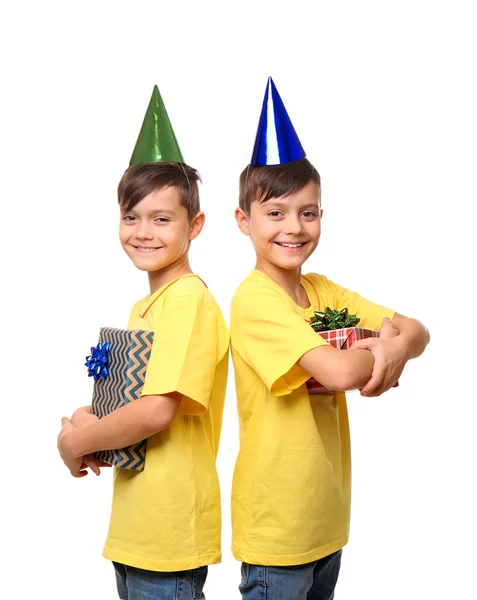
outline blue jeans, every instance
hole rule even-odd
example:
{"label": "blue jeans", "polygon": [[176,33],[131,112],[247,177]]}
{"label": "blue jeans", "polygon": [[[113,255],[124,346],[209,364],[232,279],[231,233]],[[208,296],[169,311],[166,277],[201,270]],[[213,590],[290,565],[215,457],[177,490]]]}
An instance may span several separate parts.
{"label": "blue jeans", "polygon": [[145,570],[114,562],[118,593],[121,600],[205,600],[205,596],[202,590],[207,576],[207,565],[196,569],[176,572],[160,572]]}
{"label": "blue jeans", "polygon": [[341,549],[339,551],[312,563],[282,567],[261,566],[242,563],[242,580],[239,587],[243,600],[333,600],[335,588],[339,574],[341,558]]}

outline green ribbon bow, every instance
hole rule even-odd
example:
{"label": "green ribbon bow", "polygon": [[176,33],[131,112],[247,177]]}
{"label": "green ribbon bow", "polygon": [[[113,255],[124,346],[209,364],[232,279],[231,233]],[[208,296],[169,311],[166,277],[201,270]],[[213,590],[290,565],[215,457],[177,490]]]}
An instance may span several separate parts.
{"label": "green ribbon bow", "polygon": [[310,323],[311,327],[318,332],[344,328],[349,327],[354,327],[359,323],[360,319],[356,315],[348,314],[348,309],[344,308],[339,311],[331,309],[327,307],[324,312],[315,311]]}

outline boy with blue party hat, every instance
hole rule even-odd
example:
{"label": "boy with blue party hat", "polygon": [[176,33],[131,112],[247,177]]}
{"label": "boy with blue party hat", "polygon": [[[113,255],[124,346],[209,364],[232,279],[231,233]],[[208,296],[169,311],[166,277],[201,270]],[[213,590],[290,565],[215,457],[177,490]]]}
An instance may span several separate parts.
{"label": "boy with blue party hat", "polygon": [[[341,550],[348,540],[350,512],[351,468],[349,431],[345,391],[359,389],[364,396],[378,396],[395,385],[407,361],[422,354],[430,335],[421,323],[372,302],[316,273],[302,274],[302,266],[315,250],[320,239],[322,214],[320,175],[308,160],[273,81],[269,78],[251,162],[241,174],[239,204],[235,215],[240,230],[251,239],[256,255],[256,267],[236,290],[231,307],[231,346],[234,365],[240,426],[240,449],[235,468],[232,494],[233,554],[242,564],[241,594],[245,600],[258,600],[266,589],[267,600],[332,600],[340,568]],[[327,307],[337,310],[347,309],[361,319],[360,326],[380,331],[380,337],[357,341],[352,349],[336,350],[309,326],[315,311],[324,311]],[[306,383],[312,376],[327,389],[321,395],[309,395]]]}
{"label": "boy with blue party hat", "polygon": [[190,268],[188,254],[191,242],[199,235],[204,223],[204,215],[200,209],[197,171],[185,163],[156,85],[130,163],[119,184],[120,242],[134,265],[148,275],[150,293],[133,306],[127,329],[153,332],[153,341],[141,396],[99,420],[85,407],[76,411],[71,420],[63,418],[58,445],[63,460],[74,476],[84,476],[88,465],[98,474],[99,468],[92,458],[93,452],[122,448],[147,439],[144,470],[140,472],[116,468],[111,519],[103,555],[114,563],[120,599],[173,598],[196,599],[205,597],[202,590],[207,572],[207,565],[220,562],[221,523],[220,494],[215,464],[221,427],[228,365],[228,331],[219,307],[204,283]]}

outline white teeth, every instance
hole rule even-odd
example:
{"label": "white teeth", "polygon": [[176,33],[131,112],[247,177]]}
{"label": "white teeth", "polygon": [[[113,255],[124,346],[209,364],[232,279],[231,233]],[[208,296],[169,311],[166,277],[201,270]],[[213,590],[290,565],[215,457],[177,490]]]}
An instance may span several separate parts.
{"label": "white teeth", "polygon": [[304,244],[302,243],[296,244],[278,243],[280,245],[285,247],[294,248],[300,247]]}

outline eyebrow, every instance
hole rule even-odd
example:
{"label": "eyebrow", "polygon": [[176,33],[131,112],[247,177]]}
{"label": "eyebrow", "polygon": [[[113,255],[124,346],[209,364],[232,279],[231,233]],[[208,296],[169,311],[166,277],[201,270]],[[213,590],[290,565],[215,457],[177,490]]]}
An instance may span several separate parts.
{"label": "eyebrow", "polygon": [[[157,209],[153,210],[148,213],[148,216],[160,214],[167,214],[171,216],[175,216],[176,214],[175,210],[165,208]],[[132,213],[136,213],[135,208],[135,207],[130,210],[121,210],[122,215],[123,214]]]}
{"label": "eyebrow", "polygon": [[158,213],[164,214],[175,215],[176,213],[176,211],[169,209],[163,208],[165,209],[158,209],[153,211],[152,210],[150,214],[160,214]]}
{"label": "eyebrow", "polygon": [[[282,206],[287,204],[286,200],[281,201],[279,200],[273,200],[262,203],[262,206],[269,209],[269,207],[277,207],[281,208]],[[305,205],[300,207],[300,210],[305,210],[310,208],[319,209],[319,204],[317,201],[316,203],[310,202]]]}

